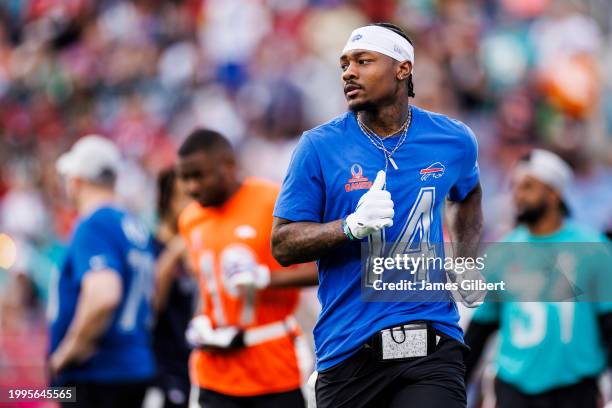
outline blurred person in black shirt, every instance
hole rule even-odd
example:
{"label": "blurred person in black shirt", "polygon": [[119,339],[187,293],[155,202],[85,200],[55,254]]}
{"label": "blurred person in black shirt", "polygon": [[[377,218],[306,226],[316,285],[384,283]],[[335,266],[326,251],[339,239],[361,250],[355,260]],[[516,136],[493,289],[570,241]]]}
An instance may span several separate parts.
{"label": "blurred person in black shirt", "polygon": [[159,226],[155,239],[157,256],[156,287],[155,304],[158,314],[153,343],[158,366],[158,375],[156,384],[164,394],[164,407],[187,407],[190,388],[188,369],[188,361],[191,350],[185,339],[185,332],[188,324],[192,317],[197,297],[197,286],[187,269],[187,263],[183,262],[185,251],[184,243],[177,230],[177,220],[181,210],[190,202],[172,168],[161,172],[158,178],[158,206]]}

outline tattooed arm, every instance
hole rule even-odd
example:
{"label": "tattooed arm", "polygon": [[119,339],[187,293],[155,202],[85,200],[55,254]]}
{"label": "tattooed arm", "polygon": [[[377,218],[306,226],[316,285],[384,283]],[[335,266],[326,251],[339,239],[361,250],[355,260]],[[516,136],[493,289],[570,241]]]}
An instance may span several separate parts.
{"label": "tattooed arm", "polygon": [[[447,220],[454,250],[454,257],[468,258],[477,258],[482,234],[483,222],[483,218],[481,205],[482,193],[480,184],[477,184],[475,188],[461,202],[447,202]],[[468,307],[475,307],[482,303],[486,295],[486,291],[472,290],[464,290],[460,288],[458,292],[462,299],[464,305]],[[449,277],[452,282],[456,282],[460,284],[463,280],[468,280],[472,281],[479,280],[484,281],[483,277],[477,269],[469,269],[460,274],[452,270],[447,271]]]}
{"label": "tattooed arm", "polygon": [[338,220],[323,224],[312,222],[294,222],[281,218],[275,217],[272,232],[272,252],[274,257],[281,265],[286,266],[297,263],[302,263],[317,260],[348,239],[342,230],[342,220]]}
{"label": "tattooed arm", "polygon": [[483,224],[483,218],[481,205],[482,193],[480,184],[477,184],[463,201],[457,202],[447,201],[447,221],[449,226],[449,230],[455,251],[455,256],[460,257],[476,257],[481,240]]}

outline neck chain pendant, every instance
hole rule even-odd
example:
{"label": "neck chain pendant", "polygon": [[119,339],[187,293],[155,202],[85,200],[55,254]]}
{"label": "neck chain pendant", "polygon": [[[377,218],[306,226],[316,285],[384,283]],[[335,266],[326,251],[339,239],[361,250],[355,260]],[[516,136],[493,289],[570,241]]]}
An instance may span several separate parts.
{"label": "neck chain pendant", "polygon": [[404,142],[407,136],[408,130],[412,121],[412,110],[409,106],[407,119],[398,131],[388,136],[393,136],[401,132],[403,132],[395,146],[391,151],[387,150],[381,137],[379,136],[362,122],[359,117],[359,113],[355,116],[360,129],[362,132],[376,148],[382,151],[385,157],[385,172],[389,162],[396,171],[400,169],[392,156]]}
{"label": "neck chain pendant", "polygon": [[388,158],[388,159],[392,166],[395,170],[399,170],[399,169],[396,163],[390,155]]}

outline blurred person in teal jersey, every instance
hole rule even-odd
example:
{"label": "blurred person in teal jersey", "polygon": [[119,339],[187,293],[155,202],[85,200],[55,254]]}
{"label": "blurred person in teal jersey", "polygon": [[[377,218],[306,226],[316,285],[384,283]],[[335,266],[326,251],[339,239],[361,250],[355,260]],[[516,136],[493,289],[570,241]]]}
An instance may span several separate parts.
{"label": "blurred person in teal jersey", "polygon": [[[509,269],[508,279],[522,272],[527,285],[533,287],[539,284],[536,275],[545,269],[543,262],[556,261],[555,268],[560,268],[561,256],[572,257],[572,271],[564,271],[561,276],[581,283],[572,287],[574,296],[553,302],[543,298],[502,301],[487,300],[476,311],[466,333],[465,339],[472,351],[466,362],[466,383],[472,377],[489,336],[499,329],[499,344],[495,359],[496,372],[495,387],[497,406],[501,408],[581,408],[596,408],[599,403],[598,376],[606,369],[607,353],[612,342],[612,303],[605,295],[610,293],[605,259],[579,250],[587,243],[593,244],[589,249],[603,247],[607,241],[604,235],[571,221],[566,194],[573,178],[572,170],[560,157],[548,151],[536,149],[519,161],[514,174],[513,198],[518,226],[502,240],[506,252],[512,252],[516,243],[530,243],[521,247],[519,256],[504,256],[502,261],[491,266],[495,271]],[[579,301],[580,289],[592,288],[605,296]],[[558,283],[549,276],[543,282],[544,292]],[[553,251],[561,248],[554,259],[549,257]]]}

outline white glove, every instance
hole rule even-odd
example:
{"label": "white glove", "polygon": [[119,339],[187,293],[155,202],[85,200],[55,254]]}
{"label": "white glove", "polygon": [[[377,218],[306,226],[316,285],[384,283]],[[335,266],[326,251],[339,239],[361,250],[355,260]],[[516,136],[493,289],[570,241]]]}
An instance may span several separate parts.
{"label": "white glove", "polygon": [[228,285],[234,288],[243,289],[253,288],[256,289],[262,289],[267,287],[270,283],[270,271],[268,267],[264,265],[254,265],[254,267],[250,267],[239,271],[239,272],[234,273],[228,281]]}
{"label": "white glove", "polygon": [[452,270],[448,270],[447,273],[451,281],[457,283],[458,287],[457,292],[453,292],[456,301],[460,301],[465,306],[469,308],[476,308],[483,304],[487,291],[485,290],[466,290],[461,287],[461,283],[465,280],[474,281],[485,281],[485,280],[481,273],[476,269],[467,269],[460,273]]}
{"label": "white glove", "polygon": [[210,319],[207,316],[201,315],[192,319],[189,324],[185,334],[188,343],[195,348],[230,348],[237,345],[241,331],[235,327],[224,327],[213,329]]}
{"label": "white glove", "polygon": [[357,239],[361,239],[383,228],[393,226],[394,206],[390,192],[382,189],[385,184],[386,176],[385,172],[381,170],[377,174],[376,178],[371,187],[359,200],[356,210],[346,218],[346,224],[352,236]]}
{"label": "white glove", "polygon": [[224,279],[224,283],[229,293],[234,296],[238,296],[242,290],[251,288],[256,289],[261,289],[267,287],[270,282],[270,272],[268,267],[263,265],[258,264],[251,249],[245,247],[240,245],[233,245],[225,249],[221,258],[221,265]]}

